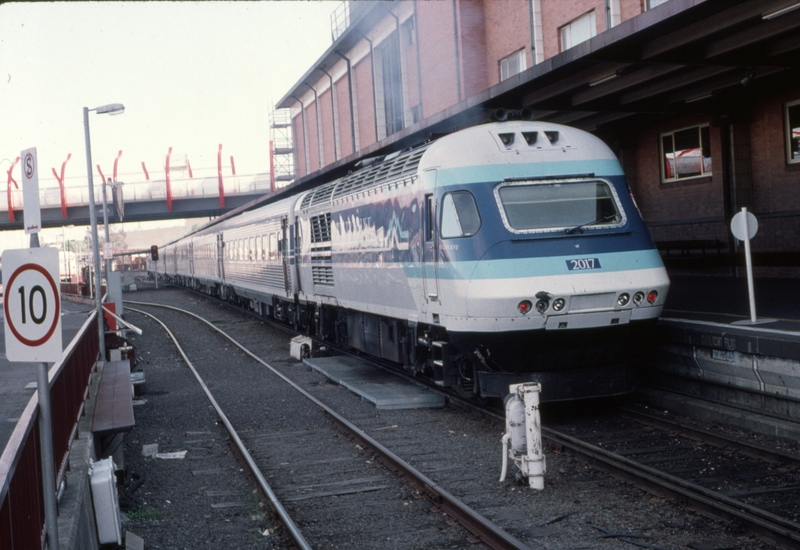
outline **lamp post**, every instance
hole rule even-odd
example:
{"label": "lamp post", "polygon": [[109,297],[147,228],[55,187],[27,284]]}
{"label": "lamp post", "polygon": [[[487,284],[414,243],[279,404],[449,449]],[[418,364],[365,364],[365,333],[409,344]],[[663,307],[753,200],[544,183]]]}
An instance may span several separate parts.
{"label": "lamp post", "polygon": [[102,305],[100,259],[97,220],[93,183],[93,175],[88,114],[91,110],[99,114],[107,113],[112,115],[124,113],[124,106],[120,104],[110,104],[92,109],[83,108],[83,116],[84,120],[89,198],[90,220],[93,244],[93,260],[95,275],[95,295],[99,340],[100,357],[105,361],[106,352],[104,338],[104,319]]}

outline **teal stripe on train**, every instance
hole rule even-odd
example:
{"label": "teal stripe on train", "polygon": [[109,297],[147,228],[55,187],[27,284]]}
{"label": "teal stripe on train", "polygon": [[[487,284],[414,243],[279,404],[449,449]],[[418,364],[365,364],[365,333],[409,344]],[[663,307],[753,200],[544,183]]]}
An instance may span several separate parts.
{"label": "teal stripe on train", "polygon": [[598,177],[612,177],[625,175],[617,159],[599,159],[597,160],[581,160],[558,162],[548,162],[493,165],[487,165],[442,169],[437,171],[437,186],[442,186],[475,182],[499,181],[508,178],[539,178],[549,176],[554,177],[593,173]]}
{"label": "teal stripe on train", "polygon": [[[480,262],[472,261],[451,262],[439,265],[437,274],[440,279],[466,280],[471,279],[505,279],[540,276],[565,276],[582,274],[620,272],[632,270],[663,268],[661,256],[657,250],[640,250],[602,254],[582,254],[578,252],[572,256],[500,259]],[[599,269],[569,270],[568,265],[569,259],[596,258],[601,266]],[[406,276],[415,277],[420,275],[420,267],[417,263],[404,265]],[[433,266],[426,263],[425,268],[427,276],[433,276]]]}

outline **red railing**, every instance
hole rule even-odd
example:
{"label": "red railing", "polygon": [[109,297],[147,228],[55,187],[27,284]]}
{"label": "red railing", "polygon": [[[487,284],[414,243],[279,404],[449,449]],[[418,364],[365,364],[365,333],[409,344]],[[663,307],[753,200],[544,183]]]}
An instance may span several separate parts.
{"label": "red railing", "polygon": [[[29,401],[0,457],[0,550],[25,550],[43,547],[45,534],[43,485],[42,481],[38,421],[38,397],[36,392]],[[64,352],[60,361],[54,364],[49,371],[54,454],[56,483],[60,485],[68,464],[69,448],[77,432],[78,422],[82,416],[91,373],[98,357],[99,345],[96,327],[96,312],[92,312]]]}

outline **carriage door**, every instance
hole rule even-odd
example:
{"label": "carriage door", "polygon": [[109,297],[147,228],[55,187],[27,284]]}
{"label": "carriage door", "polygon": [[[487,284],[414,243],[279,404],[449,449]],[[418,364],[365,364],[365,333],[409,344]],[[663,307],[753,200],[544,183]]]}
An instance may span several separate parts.
{"label": "carriage door", "polygon": [[439,298],[438,277],[437,259],[438,255],[438,230],[436,220],[436,198],[435,194],[436,170],[430,170],[423,174],[423,187],[426,191],[422,212],[423,247],[422,270],[423,285],[427,302],[438,302]]}
{"label": "carriage door", "polygon": [[192,279],[192,287],[194,287],[194,278],[195,274],[194,267],[194,257],[193,242],[190,242],[189,245],[188,254],[189,270],[189,274]]}
{"label": "carriage door", "polygon": [[290,247],[291,237],[291,228],[288,223],[288,219],[284,217],[281,221],[281,235],[279,251],[281,252],[283,275],[285,286],[285,291],[287,296],[291,295],[292,291],[290,266],[294,259],[294,252],[293,247]]}
{"label": "carriage door", "polygon": [[224,247],[225,245],[222,232],[217,235],[217,241],[216,245],[217,251],[216,258],[217,256],[217,262],[218,278],[222,281],[224,281],[224,261],[225,251]]}

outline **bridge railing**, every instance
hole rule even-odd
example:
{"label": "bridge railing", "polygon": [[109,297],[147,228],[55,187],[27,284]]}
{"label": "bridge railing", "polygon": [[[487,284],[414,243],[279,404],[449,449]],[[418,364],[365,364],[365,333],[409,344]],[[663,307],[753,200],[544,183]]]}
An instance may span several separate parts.
{"label": "bridge railing", "polygon": [[[207,198],[220,196],[218,176],[188,178],[183,176],[170,177],[170,193],[172,199],[193,198]],[[254,194],[270,192],[270,174],[260,174],[235,176],[229,175],[223,177],[223,195]],[[142,181],[124,182],[122,189],[124,202],[167,200],[167,188],[166,179]],[[89,200],[88,184],[79,186],[66,186],[64,190],[66,205],[71,207],[88,205]],[[61,189],[57,187],[46,187],[40,188],[40,207],[45,208],[59,208],[62,204]],[[14,211],[21,210],[23,206],[22,189],[11,189],[11,199]],[[95,204],[102,204],[102,182],[97,178],[94,183]],[[0,211],[8,211],[8,201],[6,196],[0,199]],[[107,188],[107,202],[112,203],[112,190]]]}
{"label": "bridge railing", "polygon": [[[39,438],[38,405],[38,393],[31,397],[10,438],[0,457],[0,547],[4,550],[24,550],[44,547],[45,534],[44,499]],[[88,392],[90,376],[98,356],[99,349],[98,334],[96,327],[96,312],[92,312],[64,352],[61,359],[49,369],[51,408],[56,484],[60,486],[68,464],[70,446],[77,433],[77,428]]]}

